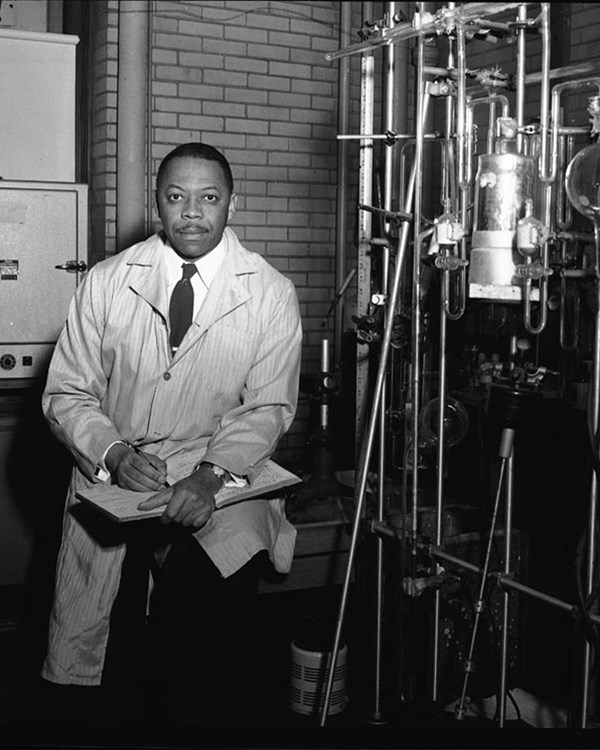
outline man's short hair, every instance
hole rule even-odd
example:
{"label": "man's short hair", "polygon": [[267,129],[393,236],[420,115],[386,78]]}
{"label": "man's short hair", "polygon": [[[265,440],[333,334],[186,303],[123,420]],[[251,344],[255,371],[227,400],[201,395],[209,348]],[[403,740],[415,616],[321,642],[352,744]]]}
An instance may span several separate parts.
{"label": "man's short hair", "polygon": [[223,171],[226,183],[229,189],[230,193],[233,193],[234,186],[233,177],[230,165],[225,156],[215,148],[207,144],[200,142],[190,142],[179,145],[167,154],[160,163],[156,179],[156,186],[158,187],[167,165],[175,158],[188,157],[213,161],[219,163]]}

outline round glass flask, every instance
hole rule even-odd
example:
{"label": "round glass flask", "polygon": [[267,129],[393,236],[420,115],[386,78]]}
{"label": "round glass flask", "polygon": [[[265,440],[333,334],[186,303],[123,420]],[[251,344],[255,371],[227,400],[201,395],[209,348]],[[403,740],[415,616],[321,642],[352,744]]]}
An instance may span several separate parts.
{"label": "round glass flask", "polygon": [[596,223],[600,220],[600,143],[595,143],[579,151],[568,165],[565,177],[565,186],[568,197],[573,206],[583,215]]}

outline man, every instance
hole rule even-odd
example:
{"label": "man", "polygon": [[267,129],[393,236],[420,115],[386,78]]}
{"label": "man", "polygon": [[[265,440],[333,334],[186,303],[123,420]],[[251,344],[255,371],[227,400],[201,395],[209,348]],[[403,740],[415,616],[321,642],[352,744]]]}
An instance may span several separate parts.
{"label": "man", "polygon": [[[228,723],[227,696],[247,635],[263,559],[267,554],[278,571],[286,572],[291,566],[295,531],[285,518],[283,500],[252,500],[215,510],[215,495],[226,481],[251,482],[294,419],[297,398],[301,347],[301,324],[294,286],[258,255],[243,248],[228,224],[235,212],[236,200],[229,163],[219,151],[205,144],[191,143],[178,146],[163,159],[157,177],[156,200],[164,231],[93,267],[78,287],[51,363],[42,406],[53,432],[68,448],[76,459],[65,512],[47,654],[42,675],[48,681],[65,685],[103,686],[137,695],[131,675],[148,664],[165,679],[160,711],[175,722]],[[76,491],[100,481],[112,481],[124,488],[157,493],[139,508],[165,507],[159,523],[150,519],[123,525],[106,521],[77,502]],[[191,476],[165,487],[168,459],[182,451],[206,451]],[[147,611],[158,636],[151,655],[140,651]],[[181,309],[191,305],[191,323],[181,322]],[[152,594],[147,597],[150,569]]]}

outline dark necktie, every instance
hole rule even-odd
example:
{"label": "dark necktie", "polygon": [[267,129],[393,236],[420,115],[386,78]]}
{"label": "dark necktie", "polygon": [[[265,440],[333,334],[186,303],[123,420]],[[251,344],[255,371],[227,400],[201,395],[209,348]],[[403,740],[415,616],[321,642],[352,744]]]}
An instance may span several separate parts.
{"label": "dark necktie", "polygon": [[171,297],[169,310],[171,331],[170,338],[171,350],[176,351],[187,330],[191,324],[193,317],[194,294],[190,279],[196,272],[198,267],[193,263],[182,264],[183,273],[182,277],[177,283],[174,288]]}

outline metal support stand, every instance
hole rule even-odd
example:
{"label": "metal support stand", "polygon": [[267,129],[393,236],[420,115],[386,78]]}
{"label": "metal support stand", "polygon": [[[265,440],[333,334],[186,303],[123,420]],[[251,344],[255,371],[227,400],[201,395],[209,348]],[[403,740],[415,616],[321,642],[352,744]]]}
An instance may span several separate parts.
{"label": "metal support stand", "polygon": [[[348,558],[334,640],[331,660],[327,675],[326,692],[324,698],[320,720],[321,727],[326,724],[330,701],[337,655],[341,640],[341,635],[347,603],[352,567],[356,553],[359,531],[366,491],[368,472],[379,414],[380,402],[386,375],[388,357],[392,334],[393,316],[388,314],[381,347],[381,353],[373,397],[373,403],[364,442],[364,449],[361,456],[358,483],[355,498],[355,514]],[[401,228],[401,232],[396,259],[395,271],[389,299],[389,311],[395,310],[398,303],[400,285],[408,241],[410,226],[409,221],[403,221]],[[421,161],[416,157],[412,167],[404,210],[407,214],[411,212],[415,187],[415,180]],[[426,118],[429,100],[429,95],[422,92],[422,121]]]}
{"label": "metal support stand", "polygon": [[511,428],[504,428],[501,436],[499,454],[501,461],[494,506],[483,568],[481,574],[478,598],[475,607],[475,616],[468,655],[464,667],[465,671],[460,701],[456,709],[456,718],[462,721],[466,712],[466,701],[469,676],[474,670],[474,662],[473,658],[477,633],[481,614],[484,608],[484,595],[488,577],[490,557],[493,543],[497,517],[507,463],[512,454],[515,430]]}
{"label": "metal support stand", "polygon": [[[600,397],[600,223],[598,219],[594,220],[595,239],[596,304],[596,310],[592,376],[591,383],[589,423],[590,435],[595,437],[599,429]],[[591,594],[593,587],[596,552],[596,542],[595,538],[597,518],[598,488],[598,477],[594,469],[592,477],[589,501],[588,524],[588,543],[586,577],[586,594]],[[591,647],[587,640],[584,649],[583,682],[583,689],[580,722],[581,728],[587,728],[589,709],[589,697],[591,670]]]}
{"label": "metal support stand", "polygon": [[[435,562],[448,562],[481,575],[474,625],[457,719],[462,720],[486,584],[494,575],[502,589],[502,631],[498,719],[499,727],[505,726],[511,592],[533,596],[575,615],[578,608],[516,582],[511,575],[514,458],[512,453],[515,424],[503,424],[499,455],[500,473],[483,569],[445,553],[441,548],[444,483],[444,419],[447,395],[445,353],[447,320],[457,320],[465,310],[467,262],[468,234],[475,234],[478,205],[473,196],[473,108],[484,103],[489,106],[488,155],[512,154],[513,144],[520,158],[541,149],[532,179],[542,183],[541,224],[552,234],[558,159],[565,153],[560,138],[576,133],[561,126],[558,105],[561,90],[600,84],[599,78],[563,84],[552,91],[552,117],[549,112],[551,77],[576,77],[590,70],[585,65],[550,71],[549,3],[542,3],[539,15],[529,18],[526,3],[450,3],[432,14],[425,3],[418,3],[413,21],[379,29],[359,43],[326,56],[330,61],[361,53],[361,126],[359,135],[341,134],[339,139],[360,138],[358,307],[365,310],[371,302],[370,252],[375,244],[385,245],[380,304],[385,305],[384,328],[375,384],[370,388],[367,357],[357,357],[356,435],[361,435],[355,496],[355,517],[320,722],[326,724],[360,526],[363,520],[367,479],[374,445],[379,447],[377,512],[370,531],[401,538],[403,563],[415,575],[418,552],[425,550]],[[418,535],[420,406],[423,390],[423,328],[420,316],[422,258],[421,247],[428,233],[422,230],[423,176],[423,147],[426,140],[438,136],[425,133],[429,96],[447,95],[445,150],[442,161],[449,166],[443,198],[443,215],[433,222],[436,242],[445,248],[435,263],[443,269],[439,364],[439,415],[438,428],[435,545],[424,544]],[[385,134],[373,133],[374,71],[373,50],[382,47],[391,55],[394,43],[416,38],[417,63],[416,126],[414,157],[405,193],[400,200],[405,210],[394,213],[390,198],[392,193],[386,164],[385,207],[371,207],[374,139],[413,140],[410,135],[398,135],[387,117]],[[412,293],[411,346],[406,378],[408,394],[403,412],[406,420],[402,495],[404,522],[401,533],[386,527],[384,513],[386,384],[389,349],[401,282],[409,273]],[[516,8],[518,19],[509,26],[500,19],[488,25],[500,34],[517,35],[516,118],[509,118],[508,101],[499,91],[503,83],[497,71],[482,69],[478,79],[488,95],[470,94],[467,66],[466,41],[487,27],[481,20]],[[524,241],[517,247],[525,257],[524,269],[530,270],[534,254],[546,275],[537,278],[537,320],[532,323],[532,276],[523,276],[524,325],[529,334],[539,334],[546,324],[547,278],[550,251],[547,236],[523,233]],[[383,723],[381,687],[383,583],[383,545],[378,538],[376,560],[377,614],[375,640],[375,691],[372,723]],[[372,239],[370,212],[400,223],[394,275],[388,294],[388,246]],[[594,436],[598,433],[600,400],[600,292],[598,283],[593,375],[590,390],[590,432]],[[596,553],[597,496],[599,476],[594,473],[589,501],[589,543],[587,551],[587,594],[592,594]],[[505,538],[503,571],[491,573],[488,567],[503,488],[505,492]],[[435,68],[424,65],[424,43],[446,33],[451,41],[447,67]],[[535,29],[542,35],[542,74],[526,74],[526,37]],[[541,83],[539,128],[525,124],[526,85]],[[493,278],[476,279],[487,287],[483,299],[505,303],[506,286],[493,269],[487,269]],[[440,591],[435,595],[433,701],[438,698]],[[587,726],[591,650],[585,643],[581,727]],[[457,274],[459,303],[450,306],[450,272]],[[392,110],[390,99],[396,96],[391,75],[384,90],[386,113]],[[412,260],[406,263],[410,222],[414,222]],[[596,229],[596,278],[600,277],[598,225]],[[482,249],[496,248],[488,237]],[[496,107],[502,103],[502,118],[496,118]],[[484,223],[479,228],[482,232],[495,232]],[[425,79],[432,74],[435,79],[430,89]],[[367,390],[372,398],[367,417]],[[406,181],[403,173],[399,181],[401,192]],[[456,254],[447,249],[453,244],[459,248]],[[590,613],[593,623],[600,620]]]}

